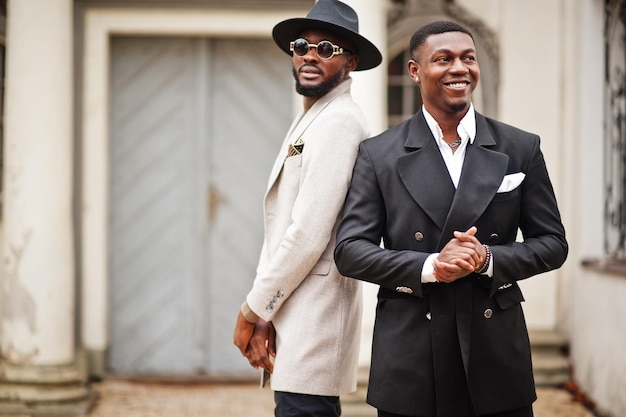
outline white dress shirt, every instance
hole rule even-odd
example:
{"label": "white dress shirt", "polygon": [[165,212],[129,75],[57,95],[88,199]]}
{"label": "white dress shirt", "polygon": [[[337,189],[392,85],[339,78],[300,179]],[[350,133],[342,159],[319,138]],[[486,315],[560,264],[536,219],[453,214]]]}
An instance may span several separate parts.
{"label": "white dress shirt", "polygon": [[[454,152],[450,146],[445,142],[442,131],[438,123],[426,109],[422,105],[422,110],[426,121],[434,137],[446,165],[453,184],[457,189],[462,169],[467,147],[473,144],[476,134],[476,124],[475,111],[472,103],[466,114],[461,120],[457,128],[458,137],[461,139],[461,143]],[[422,283],[438,282],[433,274],[434,269],[433,265],[433,261],[440,253],[432,253],[426,260],[423,266],[421,278]],[[492,257],[488,268],[484,275],[492,276],[493,270],[493,257]]]}

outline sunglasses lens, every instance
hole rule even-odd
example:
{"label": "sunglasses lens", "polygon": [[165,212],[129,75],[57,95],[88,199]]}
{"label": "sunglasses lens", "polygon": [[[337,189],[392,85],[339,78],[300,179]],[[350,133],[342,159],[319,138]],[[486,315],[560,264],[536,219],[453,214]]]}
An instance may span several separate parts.
{"label": "sunglasses lens", "polygon": [[317,51],[318,55],[322,58],[327,59],[333,56],[333,45],[331,42],[327,41],[322,41],[318,44],[317,49]]}
{"label": "sunglasses lens", "polygon": [[299,56],[303,56],[306,55],[309,49],[309,45],[307,41],[301,38],[294,41],[293,48],[294,53]]}

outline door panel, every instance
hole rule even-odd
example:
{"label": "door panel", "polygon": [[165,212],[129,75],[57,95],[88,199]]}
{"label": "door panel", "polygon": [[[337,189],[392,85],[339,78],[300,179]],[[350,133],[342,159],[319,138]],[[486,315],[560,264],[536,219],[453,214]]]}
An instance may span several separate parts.
{"label": "door panel", "polygon": [[212,150],[218,157],[212,159],[211,181],[223,196],[223,202],[219,208],[218,221],[212,222],[209,247],[210,271],[210,293],[223,296],[222,303],[208,304],[207,316],[211,318],[209,349],[213,353],[209,358],[209,368],[226,372],[232,364],[242,361],[241,354],[229,344],[224,344],[222,340],[231,340],[234,321],[239,308],[252,284],[261,246],[263,230],[262,201],[271,166],[291,120],[291,89],[290,60],[270,41],[249,41],[225,40],[215,43],[215,56],[223,58],[213,61],[213,97],[216,104],[211,128]]}
{"label": "door panel", "polygon": [[112,42],[111,168],[111,345],[108,366],[113,372],[143,374],[241,373],[249,370],[249,366],[232,344],[232,330],[238,309],[251,285],[262,240],[262,199],[271,165],[291,118],[291,78],[288,58],[269,40],[220,40],[177,38],[114,38]]}

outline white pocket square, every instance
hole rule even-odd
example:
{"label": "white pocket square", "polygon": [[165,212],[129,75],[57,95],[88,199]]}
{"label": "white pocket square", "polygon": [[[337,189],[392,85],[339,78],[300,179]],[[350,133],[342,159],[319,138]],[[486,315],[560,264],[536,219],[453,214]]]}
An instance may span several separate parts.
{"label": "white pocket square", "polygon": [[518,187],[521,184],[525,177],[524,173],[519,172],[513,174],[505,175],[502,182],[497,191],[497,193],[503,193],[511,191]]}

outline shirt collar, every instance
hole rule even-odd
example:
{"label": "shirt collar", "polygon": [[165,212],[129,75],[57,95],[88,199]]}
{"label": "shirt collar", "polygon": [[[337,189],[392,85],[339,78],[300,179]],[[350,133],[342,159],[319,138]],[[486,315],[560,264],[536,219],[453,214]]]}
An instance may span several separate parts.
{"label": "shirt collar", "polygon": [[[463,143],[469,139],[469,143],[473,143],[476,135],[476,124],[475,111],[472,103],[465,116],[461,120],[457,128],[457,132]],[[443,134],[439,125],[430,113],[426,109],[422,104],[422,110],[427,123],[435,139],[440,146],[443,139]]]}

